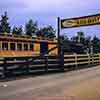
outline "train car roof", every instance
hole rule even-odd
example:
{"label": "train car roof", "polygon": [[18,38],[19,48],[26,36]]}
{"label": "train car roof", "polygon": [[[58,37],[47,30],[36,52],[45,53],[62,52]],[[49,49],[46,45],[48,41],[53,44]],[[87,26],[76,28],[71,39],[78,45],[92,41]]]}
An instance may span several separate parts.
{"label": "train car roof", "polygon": [[44,42],[53,43],[57,43],[57,40],[55,39],[51,39],[39,37],[33,37],[24,35],[22,36],[15,35],[9,34],[0,34],[0,40],[3,41],[11,41],[24,42]]}

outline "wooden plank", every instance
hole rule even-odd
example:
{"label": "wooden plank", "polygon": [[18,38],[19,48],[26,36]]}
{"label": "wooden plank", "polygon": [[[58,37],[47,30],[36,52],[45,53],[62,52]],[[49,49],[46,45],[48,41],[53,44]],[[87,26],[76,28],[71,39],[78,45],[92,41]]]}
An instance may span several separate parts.
{"label": "wooden plank", "polygon": [[4,62],[5,61],[0,61],[0,64],[3,64]]}
{"label": "wooden plank", "polygon": [[96,59],[99,59],[99,57],[94,57],[94,61]]}
{"label": "wooden plank", "polygon": [[64,57],[75,57],[75,55],[64,55]]}
{"label": "wooden plank", "polygon": [[88,58],[77,58],[77,60],[88,60]]}
{"label": "wooden plank", "polygon": [[100,62],[99,60],[95,60],[97,61],[93,61],[96,62]]}
{"label": "wooden plank", "polygon": [[60,65],[58,64],[48,64],[48,68],[50,66],[55,66],[53,67],[58,66]]}
{"label": "wooden plank", "polygon": [[60,61],[57,59],[48,59],[48,61]]}
{"label": "wooden plank", "polygon": [[76,63],[65,63],[64,66],[76,65]]}
{"label": "wooden plank", "polygon": [[89,55],[85,54],[77,54],[77,57],[87,57]]}
{"label": "wooden plank", "polygon": [[0,60],[4,60],[4,57],[0,57]]}
{"label": "wooden plank", "polygon": [[0,71],[3,70],[3,67],[0,67]]}
{"label": "wooden plank", "polygon": [[30,68],[33,67],[45,67],[45,64],[40,64],[38,65],[33,65],[29,66]]}
{"label": "wooden plank", "polygon": [[75,57],[74,59],[64,59],[64,61],[75,61]]}
{"label": "wooden plank", "polygon": [[87,62],[78,62],[78,64],[88,64],[88,60]]}

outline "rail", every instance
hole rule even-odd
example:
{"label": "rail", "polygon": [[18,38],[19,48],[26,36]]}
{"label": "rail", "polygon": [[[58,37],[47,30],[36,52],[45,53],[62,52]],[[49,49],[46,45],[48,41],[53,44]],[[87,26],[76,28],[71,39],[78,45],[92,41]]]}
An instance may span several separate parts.
{"label": "rail", "polygon": [[46,53],[43,55],[42,55],[34,57],[33,56],[27,57],[0,57],[0,76],[2,77],[6,77],[10,75],[21,74],[33,73],[33,72],[42,70],[43,71],[48,72],[50,70],[55,70],[53,69],[60,70],[58,69],[63,70],[61,69],[65,70],[71,68],[72,68],[76,69],[80,67],[84,68],[84,65],[88,65],[90,66],[96,64],[100,64],[100,53],[96,54],[80,54],[66,55],[62,55],[59,60],[59,57],[58,56],[52,55],[46,55]]}
{"label": "rail", "polygon": [[97,54],[78,54],[68,55],[64,55],[64,65],[65,67],[68,66],[72,65],[78,67],[80,65],[86,65],[84,64],[88,65],[95,64],[99,64],[100,62],[100,54],[99,53]]}

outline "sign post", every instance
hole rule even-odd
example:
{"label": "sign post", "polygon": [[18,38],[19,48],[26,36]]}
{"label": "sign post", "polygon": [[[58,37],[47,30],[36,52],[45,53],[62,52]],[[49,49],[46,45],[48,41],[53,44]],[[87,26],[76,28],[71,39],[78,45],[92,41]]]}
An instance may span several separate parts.
{"label": "sign post", "polygon": [[[61,29],[70,28],[81,27],[85,26],[98,25],[100,24],[100,14],[94,14],[96,15],[85,16],[73,18],[65,19],[60,19],[60,17],[58,17],[57,21],[58,19],[58,26],[57,24],[58,30],[57,34],[58,38],[58,55],[61,60],[61,67],[64,63],[64,53],[62,49],[61,39],[60,35],[60,31]],[[92,48],[94,47],[91,47],[91,52],[93,52]],[[63,62],[62,60],[63,58]]]}
{"label": "sign post", "polygon": [[61,29],[61,21],[59,16],[58,19],[58,35],[57,33],[58,39],[58,54],[60,65],[61,70],[64,71],[64,53],[62,48],[61,39],[60,33]]}
{"label": "sign post", "polygon": [[58,40],[58,56],[62,55],[61,54],[61,48],[60,35],[60,29],[61,29],[60,25],[61,27],[60,23],[61,25],[60,21],[60,17],[58,17],[57,21],[58,19],[58,30],[57,34]]}

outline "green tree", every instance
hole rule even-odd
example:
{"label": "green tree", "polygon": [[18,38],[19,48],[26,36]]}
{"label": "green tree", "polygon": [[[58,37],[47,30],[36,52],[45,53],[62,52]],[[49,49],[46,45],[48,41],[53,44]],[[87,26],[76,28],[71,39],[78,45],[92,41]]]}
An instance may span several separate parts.
{"label": "green tree", "polygon": [[33,22],[33,20],[31,19],[26,23],[25,28],[26,35],[33,36],[31,35],[36,35],[36,33],[38,30],[38,26],[37,22]]}
{"label": "green tree", "polygon": [[22,26],[18,27],[15,27],[14,25],[12,32],[14,33],[12,34],[18,35],[22,35],[23,30],[22,32]]}
{"label": "green tree", "polygon": [[0,33],[4,33],[5,32],[10,33],[10,30],[11,28],[8,21],[9,18],[8,17],[7,12],[5,12],[4,15],[1,16],[0,25]]}
{"label": "green tree", "polygon": [[100,39],[98,37],[94,36],[92,40],[93,52],[96,53],[100,53]]}
{"label": "green tree", "polygon": [[77,36],[72,37],[71,40],[76,43],[79,43],[84,44],[85,40],[85,37],[84,32],[80,32],[82,31],[78,32],[77,31]]}
{"label": "green tree", "polygon": [[91,37],[89,36],[90,37],[86,37],[84,43],[83,44],[86,48],[90,48],[91,44]]}
{"label": "green tree", "polygon": [[78,42],[79,43],[84,43],[85,37],[84,32],[77,32]]}
{"label": "green tree", "polygon": [[46,38],[54,38],[55,36],[55,31],[53,27],[52,26],[48,26],[43,28],[42,28],[37,32],[37,36],[45,37]]}
{"label": "green tree", "polygon": [[62,41],[61,39],[62,43],[62,46],[65,53],[70,52],[71,48],[70,46],[70,42],[71,42],[67,36],[62,36]]}

